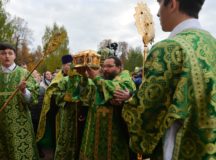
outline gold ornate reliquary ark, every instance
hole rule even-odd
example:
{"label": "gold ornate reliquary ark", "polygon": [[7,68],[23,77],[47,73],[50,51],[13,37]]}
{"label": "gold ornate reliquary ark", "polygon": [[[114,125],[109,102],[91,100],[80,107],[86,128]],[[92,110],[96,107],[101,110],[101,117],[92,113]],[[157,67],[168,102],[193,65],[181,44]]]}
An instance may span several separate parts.
{"label": "gold ornate reliquary ark", "polygon": [[96,51],[92,50],[84,50],[86,51],[81,51],[74,55],[73,56],[73,63],[75,68],[82,67],[100,68],[100,56]]}

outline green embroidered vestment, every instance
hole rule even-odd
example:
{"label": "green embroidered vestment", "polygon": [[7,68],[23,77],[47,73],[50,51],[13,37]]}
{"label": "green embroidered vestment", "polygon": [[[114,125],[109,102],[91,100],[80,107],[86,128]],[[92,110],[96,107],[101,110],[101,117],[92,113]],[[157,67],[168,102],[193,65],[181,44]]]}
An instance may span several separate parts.
{"label": "green embroidered vestment", "polygon": [[[22,94],[18,92],[8,105],[0,114],[0,160],[17,160],[26,159],[37,160],[39,159],[36,147],[35,139],[30,112],[28,107],[31,106],[25,100]],[[13,92],[21,81],[28,76],[28,71],[18,66],[10,73],[3,73],[0,68],[0,107],[2,107],[4,103],[7,99]],[[39,87],[34,80],[33,77],[30,77],[27,82],[27,88],[31,93],[31,104],[37,103],[37,100],[39,91]]]}
{"label": "green embroidered vestment", "polygon": [[129,146],[128,141],[127,130],[124,122],[121,116],[121,110],[122,106],[114,106],[109,103],[109,100],[111,100],[116,89],[127,89],[132,93],[136,88],[130,76],[128,71],[123,71],[112,80],[105,80],[101,77],[97,77],[93,80],[84,78],[78,75],[71,76],[71,82],[75,79],[79,80],[79,83],[70,83],[75,85],[71,91],[70,95],[74,101],[80,101],[88,105],[89,109],[84,131],[80,154],[80,159],[83,160],[120,160],[125,160],[129,159]]}
{"label": "green embroidered vestment", "polygon": [[144,66],[144,77],[143,82],[138,92],[124,107],[123,112],[123,116],[128,126],[130,134],[130,144],[134,151],[145,155],[149,155],[153,159],[162,159],[162,143],[167,129],[176,121],[180,122],[182,125],[178,131],[176,137],[173,158],[175,160],[185,160],[183,159],[199,160],[216,159],[216,73],[216,40],[207,32],[199,30],[185,30],[172,39],[167,39],[156,44],[151,49]]}

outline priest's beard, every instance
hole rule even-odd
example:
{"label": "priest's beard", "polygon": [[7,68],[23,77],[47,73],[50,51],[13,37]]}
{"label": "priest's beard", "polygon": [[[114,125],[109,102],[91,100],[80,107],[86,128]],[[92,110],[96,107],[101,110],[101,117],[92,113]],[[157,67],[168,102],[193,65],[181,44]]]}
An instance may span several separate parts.
{"label": "priest's beard", "polygon": [[106,72],[103,73],[104,79],[108,80],[112,80],[117,76],[117,72],[115,71],[114,71],[110,73]]}

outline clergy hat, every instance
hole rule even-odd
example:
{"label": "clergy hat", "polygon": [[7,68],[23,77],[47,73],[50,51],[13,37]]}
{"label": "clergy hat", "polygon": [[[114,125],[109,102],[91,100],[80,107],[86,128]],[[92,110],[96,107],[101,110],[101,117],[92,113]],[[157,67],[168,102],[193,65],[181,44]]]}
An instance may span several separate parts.
{"label": "clergy hat", "polygon": [[13,50],[15,53],[16,55],[16,51],[15,47],[8,43],[0,42],[0,50],[4,50],[9,49]]}
{"label": "clergy hat", "polygon": [[64,64],[71,63],[73,59],[71,55],[67,54],[69,55],[66,55],[62,56],[62,64]]}

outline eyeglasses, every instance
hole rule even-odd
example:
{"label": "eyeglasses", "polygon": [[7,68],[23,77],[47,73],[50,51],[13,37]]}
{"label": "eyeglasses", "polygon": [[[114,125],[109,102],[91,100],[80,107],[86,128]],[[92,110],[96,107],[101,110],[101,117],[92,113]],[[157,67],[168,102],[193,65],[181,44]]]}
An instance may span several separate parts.
{"label": "eyeglasses", "polygon": [[108,65],[103,65],[102,68],[111,68],[117,66],[114,64],[106,64]]}

